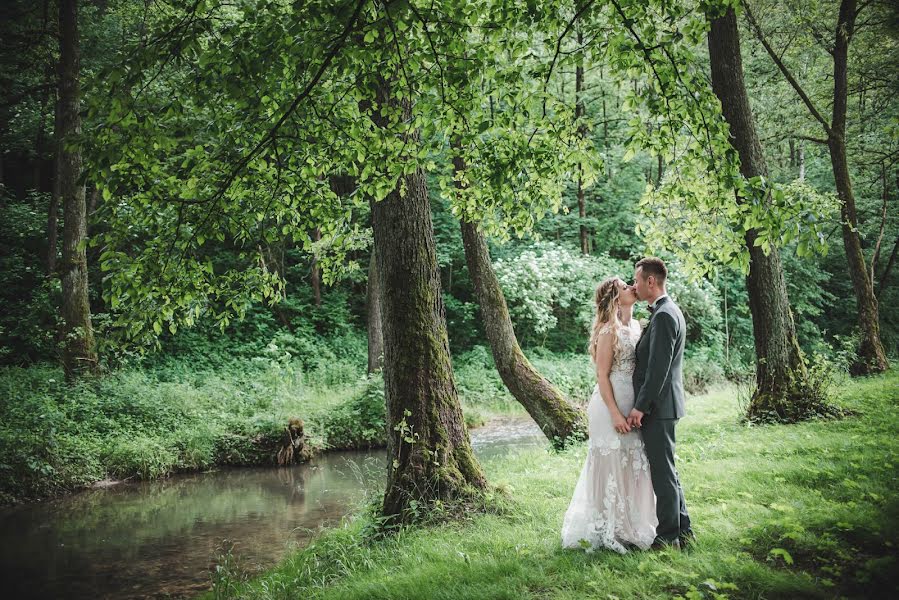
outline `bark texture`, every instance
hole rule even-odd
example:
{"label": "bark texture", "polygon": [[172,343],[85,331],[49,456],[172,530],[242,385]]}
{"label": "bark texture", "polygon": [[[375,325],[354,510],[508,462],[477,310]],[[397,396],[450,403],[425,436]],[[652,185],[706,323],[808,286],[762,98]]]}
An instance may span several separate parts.
{"label": "bark texture", "polygon": [[563,394],[537,371],[524,355],[517,341],[503,293],[490,261],[489,251],[483,234],[475,223],[462,221],[461,226],[467,265],[472,278],[484,325],[496,367],[502,380],[513,396],[526,409],[555,447],[563,447],[570,439],[582,439],[586,434],[586,415],[566,399]]}
{"label": "bark texture", "polygon": [[[578,163],[577,196],[580,224],[579,228],[581,252],[585,255],[590,254],[590,242],[585,221],[586,217],[585,192],[583,184],[582,165]],[[584,76],[583,57],[581,56],[576,67],[575,78],[575,119],[578,124],[578,134],[582,137],[586,137],[586,127],[581,122],[585,115],[585,105],[583,97],[584,85]],[[583,33],[578,29],[577,36],[577,47],[583,47]]]}
{"label": "bark texture", "polygon": [[381,370],[383,361],[383,329],[381,311],[381,289],[379,282],[375,252],[373,251],[369,264],[367,288],[367,310],[368,358],[367,372],[370,374]]}
{"label": "bark texture", "polygon": [[[497,370],[504,384],[516,400],[521,403],[554,446],[562,447],[570,440],[586,437],[586,415],[570,403],[563,394],[534,368],[521,350],[515,334],[503,292],[492,265],[486,240],[477,223],[463,220],[460,222],[466,261],[479,305],[483,324],[491,349]],[[465,170],[464,160],[457,155],[453,160],[454,169],[457,173]]]}
{"label": "bark texture", "polygon": [[[775,249],[767,255],[755,243],[757,232],[750,229],[744,238],[750,253],[750,268],[747,283],[755,346],[757,388],[749,406],[749,418],[769,418],[773,411],[779,419],[787,416],[781,412],[792,412],[797,393],[802,394],[808,378],[796,334],[780,257]],[[712,20],[708,38],[713,88],[721,103],[724,116],[730,127],[731,142],[739,155],[742,175],[748,179],[757,176],[768,177],[768,172],[757,133],[744,83],[736,16],[732,8],[725,15]]]}
{"label": "bark texture", "polygon": [[[381,300],[384,349],[383,367],[388,423],[388,479],[382,510],[388,525],[413,520],[417,514],[416,507],[434,502],[462,500],[480,494],[487,486],[486,478],[473,453],[454,383],[426,179],[422,168],[417,168],[409,175],[403,176],[396,188],[382,201],[372,203],[372,217],[378,278],[382,289]],[[387,82],[381,82],[378,92],[380,106],[398,107]],[[409,117],[409,105],[403,105],[404,119]],[[376,112],[375,123],[384,126],[380,115]]]}
{"label": "bark texture", "polygon": [[888,363],[880,336],[878,303],[872,280],[869,276],[858,230],[858,222],[846,151],[845,137],[848,94],[848,83],[847,78],[849,41],[854,31],[856,16],[856,0],[845,0],[841,3],[836,31],[833,56],[834,68],[834,99],[831,125],[828,138],[828,144],[837,192],[841,205],[841,228],[850,277],[857,302],[858,324],[861,336],[856,358],[851,368],[853,375],[859,375],[882,372],[888,368]]}
{"label": "bark texture", "polygon": [[64,215],[62,260],[59,269],[62,284],[63,350],[63,364],[67,379],[73,378],[96,369],[97,360],[89,306],[86,249],[87,225],[85,187],[79,181],[82,171],[81,151],[68,145],[69,138],[80,133],[81,125],[79,111],[79,68],[80,57],[77,15],[77,0],[60,0],[59,9],[60,36],[59,103],[59,128],[57,135],[59,158],[59,183]]}

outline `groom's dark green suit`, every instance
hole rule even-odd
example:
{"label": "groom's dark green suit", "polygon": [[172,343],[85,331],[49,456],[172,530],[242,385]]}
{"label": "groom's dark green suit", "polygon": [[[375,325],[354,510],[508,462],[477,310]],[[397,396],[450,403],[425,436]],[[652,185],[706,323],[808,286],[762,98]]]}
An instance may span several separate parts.
{"label": "groom's dark green suit", "polygon": [[685,319],[677,304],[666,295],[655,301],[650,321],[636,347],[636,366],[633,376],[635,395],[635,409],[644,413],[642,433],[657,501],[657,515],[659,522],[656,532],[657,540],[671,543],[692,533],[683,493],[674,463],[675,433],[676,422],[685,415],[682,367],[686,333]]}

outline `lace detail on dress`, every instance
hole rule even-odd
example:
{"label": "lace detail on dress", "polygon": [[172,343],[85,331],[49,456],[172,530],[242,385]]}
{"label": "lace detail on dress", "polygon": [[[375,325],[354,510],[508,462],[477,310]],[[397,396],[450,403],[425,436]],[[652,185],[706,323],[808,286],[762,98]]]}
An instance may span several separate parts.
{"label": "lace detail on dress", "polygon": [[[655,510],[655,499],[641,431],[619,434],[614,428],[609,410],[596,385],[587,408],[589,435],[587,456],[563,523],[562,545],[569,548],[584,548],[589,552],[602,547],[625,553],[627,543],[645,549],[654,541],[657,522]],[[618,327],[619,350],[610,375],[615,401],[621,414],[628,415],[634,403],[634,391],[631,378],[635,365],[635,347],[640,335],[640,324],[633,320],[629,327]],[[608,325],[600,332],[609,333],[613,329]]]}
{"label": "lace detail on dress", "polygon": [[[610,378],[631,378],[636,366],[636,354],[635,349],[641,333],[640,323],[633,318],[628,326],[617,327],[618,345],[618,350],[614,359],[610,373]],[[607,334],[612,333],[615,326],[611,323],[604,324],[598,333],[603,334]]]}

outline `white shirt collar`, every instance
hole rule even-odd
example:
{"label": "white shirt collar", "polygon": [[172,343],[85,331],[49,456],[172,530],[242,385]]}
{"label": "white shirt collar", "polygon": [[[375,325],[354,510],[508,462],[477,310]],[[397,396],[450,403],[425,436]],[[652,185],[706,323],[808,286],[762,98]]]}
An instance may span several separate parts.
{"label": "white shirt collar", "polygon": [[664,298],[669,297],[667,293],[658,297],[650,306],[650,308],[655,308],[655,307],[662,298]]}

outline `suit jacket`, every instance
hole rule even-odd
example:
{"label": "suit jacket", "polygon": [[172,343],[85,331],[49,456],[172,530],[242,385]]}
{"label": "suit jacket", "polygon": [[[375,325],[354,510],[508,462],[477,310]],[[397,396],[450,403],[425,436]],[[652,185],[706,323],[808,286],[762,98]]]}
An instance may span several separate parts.
{"label": "suit jacket", "polygon": [[668,297],[663,297],[657,301],[654,313],[636,346],[636,366],[633,376],[635,395],[635,408],[644,413],[653,415],[658,418],[669,419],[682,418],[685,414],[683,376],[683,356],[686,334],[686,324],[683,314],[675,302]]}

